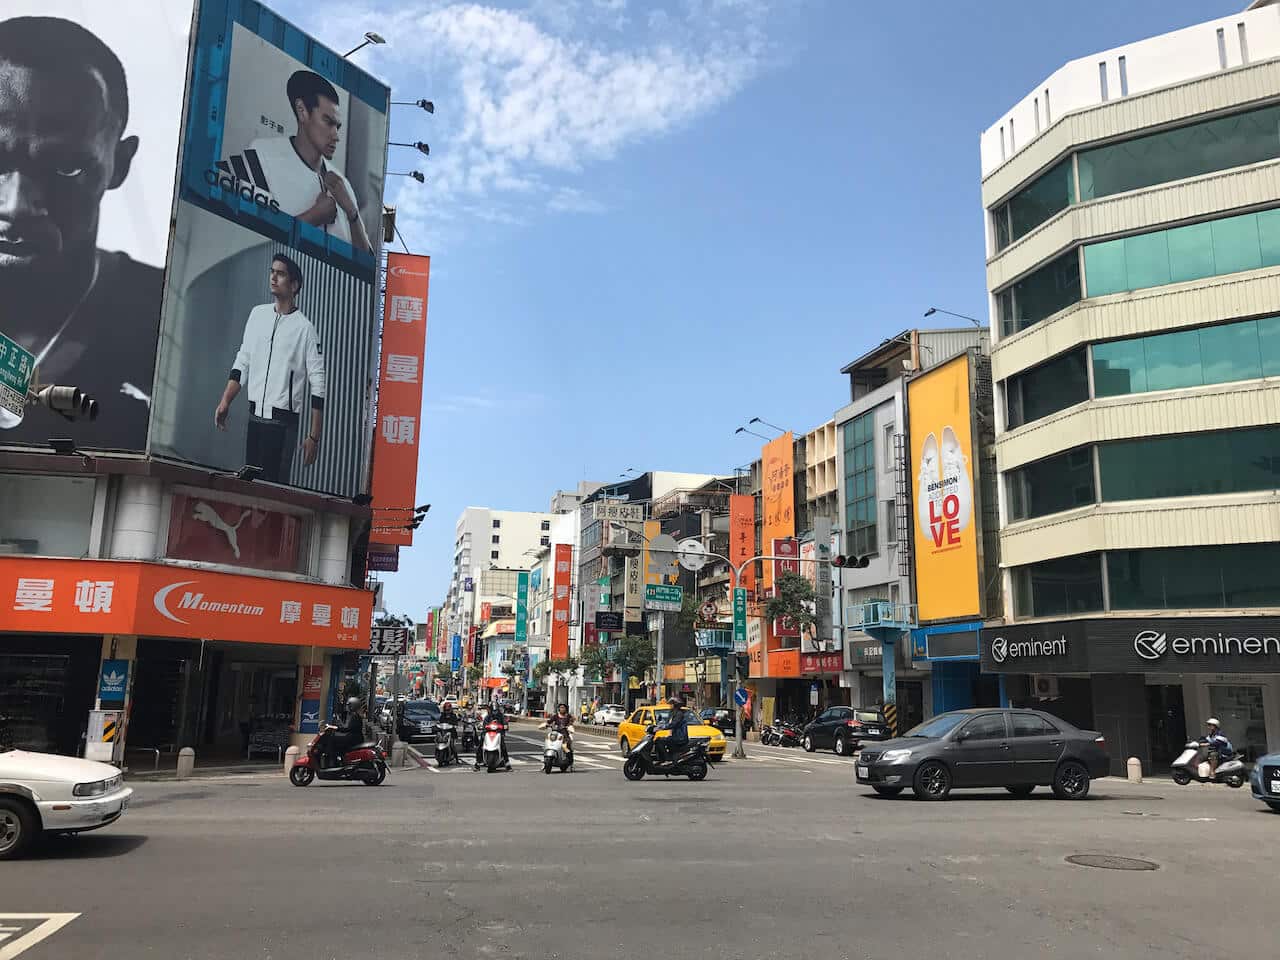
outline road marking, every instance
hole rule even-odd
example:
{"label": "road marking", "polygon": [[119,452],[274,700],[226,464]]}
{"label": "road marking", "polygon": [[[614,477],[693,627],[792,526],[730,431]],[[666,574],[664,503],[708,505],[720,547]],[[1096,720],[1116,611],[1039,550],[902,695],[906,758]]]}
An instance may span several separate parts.
{"label": "road marking", "polygon": [[[9,913],[0,915],[0,960],[12,960],[33,946],[44,940],[78,917],[81,913]],[[12,921],[28,921],[16,924]],[[33,927],[31,921],[38,921]]]}

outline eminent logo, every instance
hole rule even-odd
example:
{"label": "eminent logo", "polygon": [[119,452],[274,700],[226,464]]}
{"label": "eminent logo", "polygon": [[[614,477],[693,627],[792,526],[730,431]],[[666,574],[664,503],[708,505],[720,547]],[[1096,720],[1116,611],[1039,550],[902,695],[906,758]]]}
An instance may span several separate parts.
{"label": "eminent logo", "polygon": [[[256,605],[233,602],[225,602],[206,600],[203,592],[185,591],[177,604],[179,610],[192,610],[202,612],[227,613],[249,616],[262,616],[265,612],[265,608]],[[173,621],[185,624],[190,622],[169,610],[170,594],[179,588],[193,585],[197,581],[185,581],[170,584],[156,591],[153,602],[156,609],[160,614]]]}
{"label": "eminent logo", "polygon": [[1033,657],[1065,656],[1067,652],[1067,640],[1064,635],[1054,639],[1033,639],[1017,641],[1009,641],[999,635],[991,641],[991,657],[999,665],[1010,659]]}
{"label": "eminent logo", "polygon": [[1151,661],[1159,660],[1167,654],[1175,656],[1280,656],[1280,636],[1232,636],[1219,633],[1200,636],[1177,636],[1169,637],[1166,633],[1148,629],[1138,633],[1133,640],[1135,652],[1144,659]]}
{"label": "eminent logo", "polygon": [[248,201],[276,212],[280,210],[279,204],[271,195],[271,190],[256,151],[248,148],[243,154],[234,155],[225,160],[218,161],[204,173],[204,179],[209,186],[229,191]]}

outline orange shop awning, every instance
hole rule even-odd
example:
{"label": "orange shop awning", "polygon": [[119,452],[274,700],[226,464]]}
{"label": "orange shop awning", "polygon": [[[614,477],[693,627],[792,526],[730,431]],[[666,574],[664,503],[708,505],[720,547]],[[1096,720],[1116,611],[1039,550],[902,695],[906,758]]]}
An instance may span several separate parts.
{"label": "orange shop awning", "polygon": [[82,560],[0,557],[0,630],[45,633],[124,634],[368,650],[372,617],[372,593],[363,590],[201,570],[170,564],[86,559]]}
{"label": "orange shop awning", "polygon": [[503,687],[506,682],[504,678],[500,677],[486,677],[483,681],[483,687],[490,689],[497,689]]}

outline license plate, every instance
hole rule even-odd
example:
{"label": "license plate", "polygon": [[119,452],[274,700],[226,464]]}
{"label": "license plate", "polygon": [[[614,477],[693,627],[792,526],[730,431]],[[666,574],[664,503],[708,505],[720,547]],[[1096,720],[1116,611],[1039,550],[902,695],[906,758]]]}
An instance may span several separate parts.
{"label": "license plate", "polygon": [[877,736],[881,734],[880,728],[870,727],[866,730],[868,734]]}
{"label": "license plate", "polygon": [[856,772],[858,777],[863,778],[869,778],[869,767],[864,765],[857,765]]}
{"label": "license plate", "polygon": [[1270,783],[1270,792],[1276,795],[1280,795],[1280,780],[1272,780]]}

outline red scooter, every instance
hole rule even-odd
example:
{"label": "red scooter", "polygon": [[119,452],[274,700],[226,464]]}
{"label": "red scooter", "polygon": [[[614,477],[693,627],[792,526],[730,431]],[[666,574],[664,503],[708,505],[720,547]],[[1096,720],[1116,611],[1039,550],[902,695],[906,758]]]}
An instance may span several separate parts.
{"label": "red scooter", "polygon": [[388,771],[385,755],[376,742],[367,742],[358,745],[344,753],[340,765],[324,767],[325,740],[336,727],[327,726],[311,741],[306,754],[300,755],[291,769],[289,776],[292,784],[300,787],[309,785],[317,777],[321,780],[358,780],[369,786],[375,786],[383,783]]}

